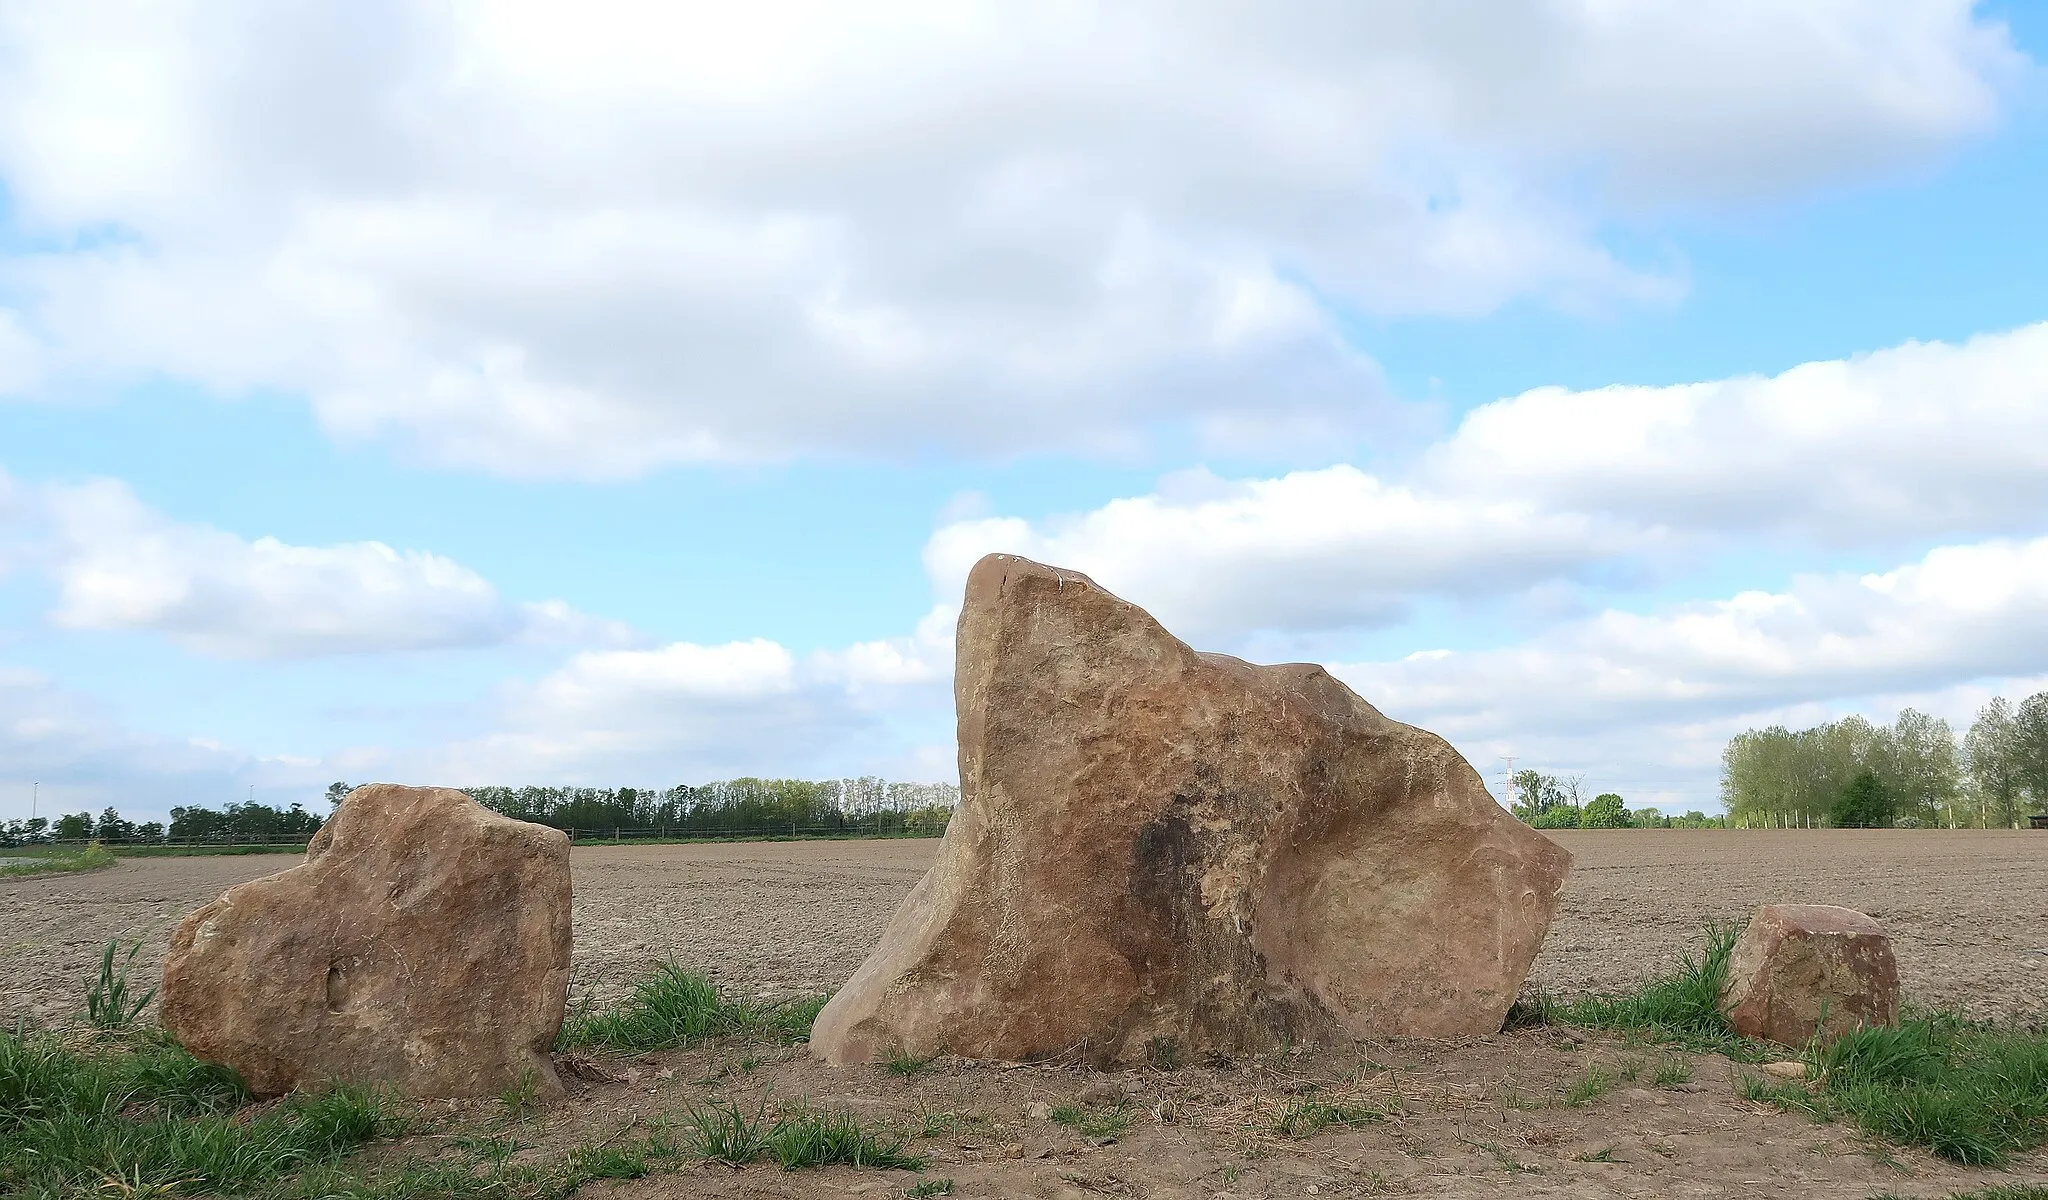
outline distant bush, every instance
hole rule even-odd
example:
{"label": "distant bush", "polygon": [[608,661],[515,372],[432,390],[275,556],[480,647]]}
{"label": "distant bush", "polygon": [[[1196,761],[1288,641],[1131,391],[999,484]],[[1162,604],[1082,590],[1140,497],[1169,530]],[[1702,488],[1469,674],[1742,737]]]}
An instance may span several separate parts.
{"label": "distant bush", "polygon": [[1893,825],[1893,809],[1891,799],[1877,775],[1869,770],[1861,770],[1853,777],[1833,806],[1830,812],[1830,823],[1839,828],[1884,828]]}
{"label": "distant bush", "polygon": [[1605,793],[1596,797],[1586,805],[1580,819],[1580,828],[1628,828],[1633,826],[1634,822],[1621,796],[1613,793]]}

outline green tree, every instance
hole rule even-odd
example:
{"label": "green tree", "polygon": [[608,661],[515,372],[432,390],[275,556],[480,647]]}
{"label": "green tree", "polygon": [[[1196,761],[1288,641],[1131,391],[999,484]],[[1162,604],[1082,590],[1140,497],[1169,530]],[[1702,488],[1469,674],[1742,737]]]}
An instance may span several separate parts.
{"label": "green tree", "polygon": [[2019,730],[2012,704],[2003,697],[1995,697],[1978,711],[1964,739],[1964,759],[1978,812],[1978,824],[1987,827],[2011,828],[2019,824],[2022,783],[2018,738]]}
{"label": "green tree", "polygon": [[2048,810],[2048,691],[2031,695],[2019,705],[2013,717],[2012,748],[2015,769],[2020,786],[2036,811]]}
{"label": "green tree", "polygon": [[1613,793],[1604,793],[1597,796],[1585,806],[1580,822],[1581,828],[1629,828],[1634,824],[1622,797]]}
{"label": "green tree", "polygon": [[1923,827],[1952,827],[1959,823],[1955,807],[1961,790],[1960,756],[1953,731],[1946,721],[1907,707],[1889,729],[1876,727],[1864,763],[1876,772],[1894,806],[1899,821]]}
{"label": "green tree", "polygon": [[95,837],[104,842],[120,842],[133,840],[136,835],[136,826],[122,817],[114,807],[110,806],[104,810],[95,827]]}
{"label": "green tree", "polygon": [[1893,824],[1893,801],[1876,773],[1868,768],[1858,772],[1844,789],[1830,813],[1831,824],[1843,828],[1885,828]]}
{"label": "green tree", "polygon": [[1514,814],[1533,827],[1547,829],[1578,828],[1580,815],[1577,799],[1578,777],[1564,779],[1531,769],[1526,769],[1513,774]]}
{"label": "green tree", "polygon": [[94,823],[90,813],[82,813],[59,816],[52,829],[52,837],[58,840],[89,840],[94,834]]}

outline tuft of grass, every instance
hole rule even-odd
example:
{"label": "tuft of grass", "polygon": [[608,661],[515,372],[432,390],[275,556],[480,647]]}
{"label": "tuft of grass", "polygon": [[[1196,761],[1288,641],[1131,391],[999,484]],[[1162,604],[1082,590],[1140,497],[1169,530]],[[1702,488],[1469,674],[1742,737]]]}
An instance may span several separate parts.
{"label": "tuft of grass", "polygon": [[137,1035],[134,1041],[77,1052],[52,1037],[18,1030],[0,1033],[0,1191],[44,1196],[79,1194],[97,1189],[133,1195],[163,1195],[170,1191],[242,1193],[266,1188],[376,1138],[394,1133],[404,1124],[380,1096],[340,1087],[323,1094],[292,1096],[264,1114],[239,1122],[231,1115],[250,1098],[232,1074],[194,1059],[177,1047]]}
{"label": "tuft of grass", "polygon": [[1073,1104],[1057,1106],[1051,1109],[1050,1116],[1053,1121],[1073,1129],[1088,1138],[1117,1138],[1130,1128],[1133,1117],[1132,1108],[1126,1103],[1119,1103],[1112,1107],[1099,1109]]}
{"label": "tuft of grass", "polygon": [[571,1172],[586,1179],[635,1179],[645,1177],[650,1171],[648,1150],[640,1145],[580,1147],[572,1148],[569,1157],[569,1165]]}
{"label": "tuft of grass", "polygon": [[[1952,1193],[1946,1200],[2048,1200],[2048,1185],[2022,1184],[1990,1187],[1986,1189]],[[1888,1192],[1872,1196],[1868,1200],[1911,1200],[1895,1193]]]}
{"label": "tuft of grass", "polygon": [[682,1124],[685,1140],[682,1152],[690,1157],[737,1166],[748,1164],[767,1154],[787,1170],[835,1164],[863,1167],[922,1169],[925,1159],[907,1152],[905,1138],[892,1134],[884,1135],[865,1128],[849,1112],[821,1110],[803,1104],[770,1117],[762,1105],[750,1114],[731,1101],[690,1107]]}
{"label": "tuft of grass", "polygon": [[1591,1163],[1597,1162],[1606,1163],[1624,1163],[1628,1161],[1617,1156],[1617,1147],[1613,1145],[1607,1145],[1596,1151],[1583,1152],[1573,1157],[1575,1161]]}
{"label": "tuft of grass", "polygon": [[920,1057],[911,1055],[906,1051],[899,1049],[891,1054],[884,1064],[889,1073],[900,1077],[907,1078],[920,1074],[929,1068],[934,1060],[929,1056]]}
{"label": "tuft of grass", "polygon": [[1649,1035],[1656,1040],[1677,1043],[1694,1050],[1716,1051],[1747,1060],[1756,1057],[1744,1041],[1733,1034],[1719,1005],[1720,992],[1727,979],[1730,955],[1741,930],[1732,925],[1709,925],[1706,943],[1700,953],[1685,952],[1675,973],[1648,981],[1634,993],[1558,1001],[1543,996],[1521,1007],[1522,1024],[1555,1023]]}
{"label": "tuft of grass", "polygon": [[158,991],[154,985],[139,997],[131,1000],[129,993],[129,980],[133,962],[142,945],[139,939],[130,947],[125,957],[116,965],[118,939],[110,939],[104,949],[97,981],[88,989],[87,1010],[89,1024],[102,1030],[115,1031],[129,1027]]}
{"label": "tuft of grass", "polygon": [[1163,1072],[1177,1071],[1183,1065],[1179,1045],[1176,1039],[1169,1037],[1154,1037],[1147,1042],[1147,1060],[1153,1068]]}
{"label": "tuft of grass", "polygon": [[4,857],[20,857],[34,860],[0,866],[0,878],[55,873],[90,871],[113,865],[115,861],[114,854],[96,840],[76,850],[39,851],[32,849],[9,849]]}
{"label": "tuft of grass", "polygon": [[1596,1064],[1588,1067],[1562,1089],[1561,1102],[1568,1107],[1579,1107],[1590,1103],[1611,1091],[1617,1081],[1603,1068]]}
{"label": "tuft of grass", "polygon": [[1292,1138],[1304,1138],[1330,1126],[1355,1127],[1384,1119],[1385,1114],[1376,1109],[1354,1104],[1333,1103],[1306,1096],[1288,1103],[1273,1125],[1275,1131]]}
{"label": "tuft of grass", "polygon": [[837,1164],[852,1166],[921,1170],[925,1160],[906,1151],[904,1138],[893,1134],[882,1136],[861,1126],[851,1113],[816,1110],[804,1107],[779,1118],[768,1136],[768,1153],[786,1170]]}
{"label": "tuft of grass", "polygon": [[747,1036],[783,1043],[804,1041],[827,997],[813,997],[761,1005],[726,1000],[708,979],[671,962],[658,966],[653,974],[636,983],[630,995],[614,1007],[595,1013],[582,1008],[567,1018],[557,1039],[557,1049],[592,1047],[640,1053],[693,1045],[718,1037]]}
{"label": "tuft of grass", "polygon": [[1691,1060],[1681,1056],[1672,1055],[1663,1057],[1657,1064],[1653,1076],[1654,1085],[1661,1088],[1672,1088],[1690,1082],[1693,1077],[1694,1069]]}
{"label": "tuft of grass", "polygon": [[683,1123],[687,1153],[693,1158],[739,1166],[755,1161],[767,1147],[770,1126],[763,1109],[758,1106],[750,1117],[735,1102],[727,1100],[688,1108]]}
{"label": "tuft of grass", "polygon": [[528,1068],[521,1071],[516,1083],[501,1092],[498,1098],[503,1118],[508,1121],[516,1120],[537,1103],[540,1092],[540,1076],[536,1070]]}
{"label": "tuft of grass", "polygon": [[950,1178],[935,1178],[922,1181],[907,1188],[904,1194],[907,1200],[926,1200],[924,1198],[951,1195],[954,1189],[954,1181]]}
{"label": "tuft of grass", "polygon": [[750,1032],[780,1044],[807,1042],[816,1018],[829,999],[829,995],[815,995],[780,1002],[765,1006],[745,1006]]}
{"label": "tuft of grass", "polygon": [[[2000,1165],[2017,1152],[2048,1143],[2048,1032],[1975,1024],[1951,1014],[1912,1014],[1896,1028],[1864,1028],[1806,1050],[1809,1086],[1744,1079],[1739,1087],[1747,1098],[1803,1113],[1818,1121],[1850,1118],[1864,1132],[1895,1143],[1921,1146],[1944,1158],[1970,1165]],[[1755,1062],[1764,1049],[1734,1036],[1717,1004],[1738,930],[1731,926],[1712,926],[1702,953],[1685,955],[1675,975],[1651,981],[1635,993],[1561,1003],[1544,998],[1523,1007],[1521,1020],[1554,1020],[1626,1033]],[[1667,1067],[1659,1065],[1657,1082],[1667,1087]],[[1670,1082],[1683,1082],[1670,1068]]]}
{"label": "tuft of grass", "polygon": [[1857,1029],[1830,1044],[1810,1046],[1805,1059],[1812,1085],[1744,1080],[1744,1097],[1805,1114],[1816,1121],[1851,1120],[1864,1132],[1891,1142],[1921,1146],[1940,1156],[1970,1166],[1999,1166],[2016,1153],[2048,1143],[2048,1033],[1994,1027],[1939,1014],[1911,1016],[1898,1027]]}

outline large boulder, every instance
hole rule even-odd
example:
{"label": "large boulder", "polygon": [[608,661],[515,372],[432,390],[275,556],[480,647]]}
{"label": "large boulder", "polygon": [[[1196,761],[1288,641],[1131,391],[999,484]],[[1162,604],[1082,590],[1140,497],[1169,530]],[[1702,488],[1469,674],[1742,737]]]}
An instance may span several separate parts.
{"label": "large boulder", "polygon": [[1781,904],[1761,906],[1733,948],[1720,1002],[1734,1030],[1740,1035],[1797,1047],[1818,1036],[1828,1042],[1861,1026],[1887,1026],[1897,1024],[1900,999],[1898,971],[1890,940],[1876,919],[1853,909],[1825,905]]}
{"label": "large boulder", "polygon": [[483,1097],[530,1085],[548,1095],[562,1090],[548,1054],[564,1017],[571,948],[569,844],[562,832],[493,814],[460,791],[379,784],[353,790],[314,837],[303,865],[232,888],[179,924],[164,964],[161,1021],[197,1057],[231,1066],[259,1096],[333,1081],[390,1086],[415,1097]]}
{"label": "large boulder", "polygon": [[971,572],[958,629],[955,685],[962,798],[935,864],[895,915],[878,946],[817,1018],[810,1045],[831,1063],[868,1062],[895,1052],[1014,1059],[1069,1055],[1102,1064],[1208,1052],[1251,1054],[1292,1042],[1383,1035],[1455,1035],[1497,1032],[1542,941],[1570,862],[1565,851],[1502,811],[1471,766],[1438,736],[1386,718],[1317,665],[1260,666],[1188,648],[1144,612],[1074,572],[996,554]]}

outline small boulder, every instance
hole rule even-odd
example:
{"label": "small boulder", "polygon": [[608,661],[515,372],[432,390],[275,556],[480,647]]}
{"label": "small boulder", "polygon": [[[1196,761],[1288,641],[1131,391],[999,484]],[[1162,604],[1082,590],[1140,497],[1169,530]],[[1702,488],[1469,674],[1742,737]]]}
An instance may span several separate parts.
{"label": "small boulder", "polygon": [[1452,1036],[1496,1033],[1545,935],[1570,861],[1568,853],[1500,808],[1470,764],[1438,736],[1386,718],[1318,665],[1261,666],[1190,649],[1146,613],[1077,573],[996,554],[971,571],[958,627],[955,687],[962,797],[935,864],[896,913],[878,946],[817,1018],[810,1048],[831,1063],[869,1062],[897,1053],[1016,1059],[1069,1056],[1103,1065],[1261,1052],[1310,1040],[1395,1035]]}
{"label": "small boulder", "polygon": [[1826,905],[1784,904],[1761,907],[1735,945],[1719,1002],[1738,1035],[1801,1047],[1817,1035],[1828,1042],[1861,1026],[1896,1025],[1899,1008],[1899,976],[1890,940],[1876,920],[1856,910]]}
{"label": "small boulder", "polygon": [[476,1097],[529,1086],[548,1096],[562,1091],[548,1055],[564,1017],[571,950],[571,892],[568,839],[559,831],[494,814],[458,790],[378,784],[352,791],[312,840],[304,864],[230,889],[178,925],[164,964],[161,1022],[195,1056],[232,1067],[260,1097],[327,1082],[393,1086],[411,1097]]}

